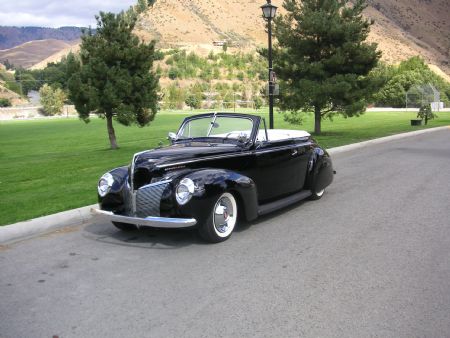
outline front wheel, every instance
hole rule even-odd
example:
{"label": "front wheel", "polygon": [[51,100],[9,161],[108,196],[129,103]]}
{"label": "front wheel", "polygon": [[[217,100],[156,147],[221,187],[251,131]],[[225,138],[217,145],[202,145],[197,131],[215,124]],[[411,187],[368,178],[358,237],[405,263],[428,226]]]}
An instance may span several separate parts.
{"label": "front wheel", "polygon": [[225,192],[217,200],[206,222],[200,226],[199,231],[202,238],[209,242],[216,243],[224,241],[230,237],[236,225],[238,213],[237,203],[235,198],[231,193]]}

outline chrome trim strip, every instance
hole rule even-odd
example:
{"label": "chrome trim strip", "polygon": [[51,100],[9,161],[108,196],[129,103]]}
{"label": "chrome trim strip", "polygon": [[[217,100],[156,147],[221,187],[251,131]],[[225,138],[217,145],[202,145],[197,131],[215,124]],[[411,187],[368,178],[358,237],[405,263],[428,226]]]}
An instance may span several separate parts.
{"label": "chrome trim strip", "polygon": [[160,185],[165,184],[172,182],[172,179],[168,179],[170,180],[159,181],[154,183],[148,184],[143,186],[138,189],[139,190],[146,188],[153,187]]}
{"label": "chrome trim strip", "polygon": [[136,193],[134,189],[134,174],[135,164],[136,160],[139,155],[144,153],[148,151],[149,150],[145,150],[134,154],[133,157],[130,170],[131,171],[130,175],[131,191],[130,189],[132,201],[132,213],[133,215],[136,214]]}
{"label": "chrome trim strip", "polygon": [[235,153],[227,155],[213,156],[196,159],[183,161],[166,164],[158,165],[155,167],[160,168],[165,168],[175,166],[198,162],[211,160],[228,158],[233,157],[249,155],[253,153],[254,152],[248,151],[244,153],[239,153],[237,154]]}
{"label": "chrome trim strip", "polygon": [[92,214],[103,216],[112,221],[133,224],[140,226],[144,226],[160,228],[182,228],[191,227],[197,224],[197,220],[192,218],[191,219],[179,218],[150,217],[142,218],[126,216],[121,215],[117,215],[112,212],[92,208],[91,211]]}
{"label": "chrome trim strip", "polygon": [[258,154],[268,153],[273,151],[282,150],[286,150],[294,148],[298,148],[303,146],[306,144],[292,144],[294,145],[282,146],[275,148],[273,148],[265,150],[258,150],[257,153]]}

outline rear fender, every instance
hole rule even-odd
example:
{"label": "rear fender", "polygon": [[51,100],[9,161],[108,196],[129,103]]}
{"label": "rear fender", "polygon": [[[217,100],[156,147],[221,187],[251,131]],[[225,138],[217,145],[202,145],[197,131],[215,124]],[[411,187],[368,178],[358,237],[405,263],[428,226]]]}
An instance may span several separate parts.
{"label": "rear fender", "polygon": [[305,184],[305,189],[314,189],[317,191],[324,189],[332,183],[334,175],[331,158],[327,152],[320,147],[316,147],[313,152],[309,161],[307,178]]}

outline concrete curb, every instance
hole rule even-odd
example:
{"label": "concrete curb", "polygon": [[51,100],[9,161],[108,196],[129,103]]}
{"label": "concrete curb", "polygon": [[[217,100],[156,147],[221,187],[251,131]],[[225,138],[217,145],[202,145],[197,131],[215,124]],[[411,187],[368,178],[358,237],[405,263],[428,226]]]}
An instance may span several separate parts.
{"label": "concrete curb", "polygon": [[70,226],[79,225],[86,223],[91,219],[91,214],[90,212],[91,208],[99,206],[97,204],[93,205],[71,210],[66,211],[26,221],[0,227],[0,244],[7,244],[22,240]]}
{"label": "concrete curb", "polygon": [[[18,223],[0,227],[0,244],[8,244],[57,230],[63,228],[76,225],[80,225],[88,222],[93,217],[91,214],[91,208],[97,207],[97,204],[93,205],[71,210]],[[373,145],[401,139],[415,136],[441,130],[449,129],[450,126],[439,127],[415,131],[384,137],[362,142],[328,149],[329,154],[334,155]]]}
{"label": "concrete curb", "polygon": [[444,130],[449,130],[450,126],[442,126],[444,127],[439,127],[403,133],[384,137],[378,138],[371,140],[361,142],[347,145],[328,149],[329,154],[334,155],[366,147],[370,145],[375,145],[406,138],[424,134],[437,131]]}

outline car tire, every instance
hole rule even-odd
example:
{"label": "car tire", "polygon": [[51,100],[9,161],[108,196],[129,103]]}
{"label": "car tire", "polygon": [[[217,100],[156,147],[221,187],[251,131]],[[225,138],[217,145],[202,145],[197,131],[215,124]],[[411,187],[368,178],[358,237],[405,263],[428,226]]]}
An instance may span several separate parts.
{"label": "car tire", "polygon": [[312,189],[311,192],[312,193],[310,197],[308,198],[311,200],[319,200],[324,195],[325,191],[325,189],[324,189],[317,191],[315,190],[317,189]]}
{"label": "car tire", "polygon": [[200,236],[205,240],[212,243],[218,243],[227,240],[231,235],[237,223],[238,211],[238,204],[235,197],[230,192],[225,192],[219,196],[207,220],[200,226],[199,231]]}
{"label": "car tire", "polygon": [[126,232],[137,230],[137,226],[133,224],[118,222],[112,222],[115,227],[123,231],[128,231]]}

